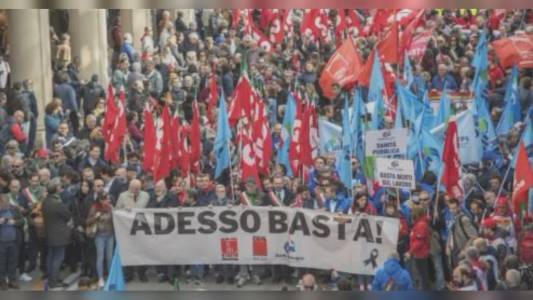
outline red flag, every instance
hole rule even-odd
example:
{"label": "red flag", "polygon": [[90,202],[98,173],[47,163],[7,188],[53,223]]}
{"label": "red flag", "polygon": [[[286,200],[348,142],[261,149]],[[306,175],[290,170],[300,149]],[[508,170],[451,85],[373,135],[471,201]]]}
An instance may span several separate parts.
{"label": "red flag", "polygon": [[158,125],[156,132],[156,142],[153,163],[153,170],[154,182],[158,182],[161,178],[162,180],[170,174],[171,163],[170,159],[172,144],[171,146],[172,137],[171,120],[169,107],[165,106],[162,112]]}
{"label": "red flag", "polygon": [[458,198],[463,195],[462,185],[460,181],[461,177],[461,162],[460,162],[458,145],[459,141],[456,120],[451,120],[448,125],[443,151],[443,156],[444,168],[442,176],[442,183],[446,186],[446,190],[449,196]]}
{"label": "red flag", "polygon": [[231,126],[235,126],[242,117],[246,117],[250,118],[251,114],[251,105],[250,100],[252,97],[252,87],[246,74],[244,74],[239,80],[233,94],[232,101],[230,106],[229,115],[229,122]]}
{"label": "red flag", "polygon": [[182,130],[181,121],[177,114],[172,118],[171,127],[171,143],[172,147],[171,151],[171,164],[172,168],[176,168],[180,166],[180,161],[182,158],[182,147],[183,147],[181,134]]}
{"label": "red flag", "polygon": [[336,19],[335,30],[335,36],[336,46],[338,47],[341,45],[344,38],[344,33],[348,26],[345,11],[344,9],[338,9],[338,14]]}
{"label": "red flag", "polygon": [[117,109],[114,97],[114,90],[111,83],[110,83],[108,87],[107,99],[106,110],[104,118],[104,120],[102,128],[102,133],[105,140],[108,141],[112,130],[114,125],[117,114]]}
{"label": "red flag", "polygon": [[254,118],[256,120],[253,124],[252,138],[254,142],[253,146],[256,159],[256,164],[260,173],[267,175],[270,173],[269,165],[271,160],[272,154],[272,140],[269,127],[267,118],[265,104],[261,101],[256,101],[256,112]]}
{"label": "red flag", "polygon": [[190,135],[190,126],[180,126],[179,137],[180,143],[178,155],[179,157],[179,165],[181,172],[182,177],[188,177],[191,169],[190,159],[191,155],[191,149],[188,138]]}
{"label": "red flag", "polygon": [[213,115],[213,110],[217,107],[218,103],[218,90],[216,74],[215,75],[214,70],[211,76],[210,75],[209,88],[209,100],[207,104],[207,116],[210,123],[212,125],[214,124]]}
{"label": "red flag", "polygon": [[105,159],[117,164],[120,160],[120,148],[126,134],[127,128],[127,123],[125,111],[125,94],[122,89],[119,96],[120,100],[116,107],[116,115],[112,129],[106,142],[106,150],[104,155]]}
{"label": "red flag", "polygon": [[257,44],[260,47],[267,52],[271,52],[274,50],[272,45],[269,40],[269,39],[254,23],[250,22],[251,23],[250,28],[250,33],[252,37],[252,38]]}
{"label": "red flag", "polygon": [[[413,19],[409,19],[409,21],[402,32],[399,43],[400,45],[400,62],[402,62],[401,57],[403,57],[403,53],[409,49],[413,40],[413,37],[416,30],[421,23],[422,18],[424,14],[424,10],[420,10],[419,12],[414,11],[413,15]],[[432,33],[432,29],[427,30]],[[400,22],[400,25],[405,25]],[[425,53],[425,47],[424,50]]]}
{"label": "red flag", "polygon": [[310,139],[309,139],[311,151],[311,160],[312,158],[311,164],[313,164],[315,158],[318,157],[319,153],[319,149],[320,141],[319,137],[318,120],[318,114],[316,108],[314,104],[309,105],[309,133]]}
{"label": "red flag", "polygon": [[241,135],[242,149],[241,157],[241,161],[240,165],[242,173],[242,179],[245,183],[247,179],[251,177],[255,179],[257,186],[261,186],[258,174],[257,166],[256,161],[256,156],[254,152],[254,148],[252,139],[251,134],[251,130],[248,125],[248,128],[244,129],[245,132]]}
{"label": "red flag", "polygon": [[270,42],[273,43],[282,43],[285,37],[285,33],[288,31],[287,24],[287,19],[289,14],[289,10],[285,10],[282,12],[278,13],[276,18],[275,18],[271,24],[269,34]]}
{"label": "red flag", "polygon": [[278,13],[276,9],[261,9],[261,11],[259,23],[260,28],[263,30],[267,29],[277,16]]}
{"label": "red flag", "polygon": [[361,24],[361,20],[357,12],[353,9],[349,9],[346,18],[347,27],[350,28],[356,28],[359,33],[360,33],[362,29]]}
{"label": "red flag", "polygon": [[395,17],[392,24],[387,34],[383,37],[378,46],[379,52],[380,53],[382,62],[394,63],[398,63],[400,61],[399,44],[399,34],[398,23]]}
{"label": "red flag", "polygon": [[505,68],[509,68],[516,64],[520,68],[533,68],[533,33],[528,35],[515,35],[509,38],[498,40],[493,42],[492,45],[499,59],[501,66]]}
{"label": "red flag", "polygon": [[358,78],[358,84],[362,86],[367,87],[369,86],[372,70],[372,68],[374,60],[374,55],[375,49],[373,49],[370,53],[364,65],[363,66]]}
{"label": "red flag", "polygon": [[389,17],[393,14],[393,10],[391,9],[378,9],[376,13],[374,15],[370,20],[371,24],[369,29],[369,33],[372,34],[378,34],[378,35],[383,32],[384,32],[384,30],[388,25],[388,21]]}
{"label": "red flag", "polygon": [[523,210],[527,211],[528,199],[528,195],[529,189],[533,188],[533,169],[530,165],[526,149],[524,143],[520,141],[517,155],[515,171],[513,183],[512,201],[513,205],[514,212],[519,216],[523,216]]}
{"label": "red flag", "polygon": [[302,145],[304,137],[302,135],[302,123],[304,111],[304,105],[299,103],[297,105],[295,120],[293,126],[292,138],[291,138],[289,150],[289,159],[294,176],[299,176],[301,163]]}
{"label": "red flag", "polygon": [[191,123],[190,133],[189,138],[190,136],[191,157],[190,155],[191,169],[196,173],[200,171],[200,162],[202,151],[201,139],[201,135],[200,116],[196,100],[193,105],[193,115]]}
{"label": "red flag", "polygon": [[325,96],[330,99],[332,99],[336,96],[333,90],[333,84],[338,84],[341,88],[355,84],[359,77],[362,69],[363,63],[358,51],[353,43],[352,39],[347,39],[337,51],[331,57],[325,67],[321,75],[319,83]]}
{"label": "red flag", "polygon": [[145,172],[152,171],[156,140],[156,133],[153,115],[149,108],[147,103],[145,107],[143,114],[144,118],[144,153],[143,168]]}
{"label": "red flag", "polygon": [[302,34],[309,34],[313,36],[315,40],[319,39],[324,40],[327,38],[327,31],[328,16],[323,10],[319,9],[311,9],[305,13],[301,23],[300,29]]}
{"label": "red flag", "polygon": [[408,42],[407,39],[409,37],[405,37],[405,39],[402,39],[402,47],[405,47],[410,58],[414,60],[417,64],[421,61],[426,51],[428,43],[432,36],[433,32],[432,30],[428,30],[414,37],[411,42]]}

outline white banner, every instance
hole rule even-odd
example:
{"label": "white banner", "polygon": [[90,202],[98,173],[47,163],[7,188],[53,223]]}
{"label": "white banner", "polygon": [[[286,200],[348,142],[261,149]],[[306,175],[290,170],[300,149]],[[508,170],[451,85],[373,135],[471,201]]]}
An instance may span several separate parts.
{"label": "white banner", "polygon": [[407,150],[408,132],[408,128],[395,128],[397,129],[374,130],[370,130],[366,132],[366,147],[365,154],[366,156],[383,157],[391,157],[399,155],[406,155]]}
{"label": "white banner", "polygon": [[202,264],[282,264],[297,267],[324,269],[334,269],[339,271],[360,274],[373,274],[378,266],[382,265],[388,256],[396,250],[399,227],[398,219],[364,215],[336,215],[317,210],[271,207],[249,207],[228,207],[201,208],[117,210],[113,212],[115,229],[123,265],[179,265]]}
{"label": "white banner", "polygon": [[386,158],[376,158],[375,176],[381,186],[388,187],[409,189],[414,190],[416,186],[415,181],[413,161],[411,160],[388,159]]}

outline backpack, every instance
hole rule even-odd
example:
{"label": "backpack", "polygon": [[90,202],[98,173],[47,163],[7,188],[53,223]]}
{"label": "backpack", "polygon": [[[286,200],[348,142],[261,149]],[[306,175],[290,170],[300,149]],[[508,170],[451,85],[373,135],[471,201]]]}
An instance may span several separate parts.
{"label": "backpack", "polygon": [[530,229],[525,231],[520,241],[519,248],[519,257],[524,263],[529,264],[533,264],[533,229]]}

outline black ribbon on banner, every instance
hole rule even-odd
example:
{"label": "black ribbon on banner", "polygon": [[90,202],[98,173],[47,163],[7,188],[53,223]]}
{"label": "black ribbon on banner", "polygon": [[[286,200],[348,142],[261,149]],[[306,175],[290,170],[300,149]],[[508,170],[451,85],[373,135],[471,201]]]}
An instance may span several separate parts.
{"label": "black ribbon on banner", "polygon": [[379,254],[378,250],[374,248],[371,252],[370,255],[370,257],[364,261],[364,265],[366,266],[370,264],[372,264],[372,268],[374,269],[377,268],[377,264],[376,259],[377,258]]}

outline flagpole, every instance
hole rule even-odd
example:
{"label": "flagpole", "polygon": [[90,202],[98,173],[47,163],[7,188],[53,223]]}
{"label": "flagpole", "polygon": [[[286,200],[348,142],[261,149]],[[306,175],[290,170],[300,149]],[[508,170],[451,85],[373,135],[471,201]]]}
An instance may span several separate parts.
{"label": "flagpole", "polygon": [[229,163],[229,167],[230,185],[230,190],[232,194],[232,197],[233,203],[236,203],[235,199],[235,195],[233,178],[232,173],[233,175],[232,168],[232,160],[229,143],[228,141],[226,144],[227,150],[228,148]]}
{"label": "flagpole", "polygon": [[497,207],[496,206],[497,201],[501,194],[503,190],[503,185],[504,187],[505,182],[507,179],[509,174],[512,167],[512,161],[509,161],[509,165],[503,178],[501,184],[500,182],[500,187],[496,196],[496,199],[493,205],[493,208]]}

